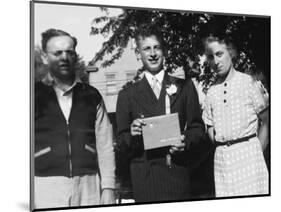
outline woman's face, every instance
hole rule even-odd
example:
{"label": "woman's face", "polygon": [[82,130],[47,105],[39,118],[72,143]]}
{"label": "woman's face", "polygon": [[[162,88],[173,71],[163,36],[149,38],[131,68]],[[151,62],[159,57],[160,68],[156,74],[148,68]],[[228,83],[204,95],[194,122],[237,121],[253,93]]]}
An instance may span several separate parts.
{"label": "woman's face", "polygon": [[232,62],[232,58],[228,49],[227,48],[226,44],[222,43],[217,42],[219,41],[212,41],[214,42],[209,42],[206,46],[206,54],[207,58],[210,63],[212,69],[217,73],[219,77],[223,77],[226,76],[229,72],[233,64]]}

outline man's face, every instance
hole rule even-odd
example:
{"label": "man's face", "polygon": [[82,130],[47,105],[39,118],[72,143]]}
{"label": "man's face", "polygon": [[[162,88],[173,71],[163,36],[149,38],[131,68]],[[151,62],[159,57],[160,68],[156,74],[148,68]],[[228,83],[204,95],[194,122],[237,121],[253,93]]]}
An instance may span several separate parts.
{"label": "man's face", "polygon": [[44,57],[47,64],[51,73],[52,74],[57,78],[61,80],[73,80],[75,75],[75,67],[77,56],[74,47],[74,43],[71,37],[67,36],[57,36],[52,38],[47,42],[46,49],[46,53]]}
{"label": "man's face", "polygon": [[162,69],[163,68],[164,54],[162,47],[156,36],[152,35],[148,37],[139,37],[138,42],[137,57],[141,59],[144,66],[146,70],[150,72],[151,74],[155,74],[159,73]]}
{"label": "man's face", "polygon": [[232,59],[230,54],[225,44],[215,41],[213,42],[208,43],[206,51],[208,60],[209,60],[211,67],[217,73],[219,77],[223,77],[227,75],[229,72],[232,66]]}

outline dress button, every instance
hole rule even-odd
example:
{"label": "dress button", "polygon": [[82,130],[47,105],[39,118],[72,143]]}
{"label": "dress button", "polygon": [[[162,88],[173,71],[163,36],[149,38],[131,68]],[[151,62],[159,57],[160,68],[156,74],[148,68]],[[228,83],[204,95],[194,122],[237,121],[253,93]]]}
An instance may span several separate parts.
{"label": "dress button", "polygon": [[225,83],[224,86],[227,86],[227,83]]}
{"label": "dress button", "polygon": [[224,94],[228,93],[226,92],[228,91],[224,91]]}
{"label": "dress button", "polygon": [[224,98],[224,103],[226,103],[226,100]]}

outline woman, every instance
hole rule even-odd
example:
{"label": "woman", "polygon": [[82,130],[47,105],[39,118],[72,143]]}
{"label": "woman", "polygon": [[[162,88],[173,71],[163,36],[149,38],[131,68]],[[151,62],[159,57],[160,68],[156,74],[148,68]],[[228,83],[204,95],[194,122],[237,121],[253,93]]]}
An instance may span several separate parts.
{"label": "woman", "polygon": [[262,151],[266,148],[268,141],[269,109],[268,94],[262,85],[254,80],[249,75],[239,72],[234,69],[232,60],[237,55],[231,43],[225,39],[222,40],[216,37],[210,36],[205,41],[205,49],[207,58],[212,68],[217,74],[217,81],[209,88],[206,98],[203,114],[203,118],[207,127],[210,138],[216,146],[214,161],[215,183],[216,197],[268,194],[269,185],[268,184],[268,172]]}

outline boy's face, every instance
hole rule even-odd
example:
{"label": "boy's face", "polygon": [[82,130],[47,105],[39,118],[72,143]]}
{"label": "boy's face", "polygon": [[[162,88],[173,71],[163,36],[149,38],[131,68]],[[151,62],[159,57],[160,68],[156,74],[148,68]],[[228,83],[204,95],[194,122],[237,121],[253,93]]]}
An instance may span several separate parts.
{"label": "boy's face", "polygon": [[136,52],[137,53],[137,57],[141,60],[146,70],[150,72],[150,73],[154,75],[158,73],[162,70],[163,66],[164,58],[164,52],[160,42],[159,41],[155,35],[150,35],[152,36],[144,37],[139,37],[138,42],[138,48]]}

